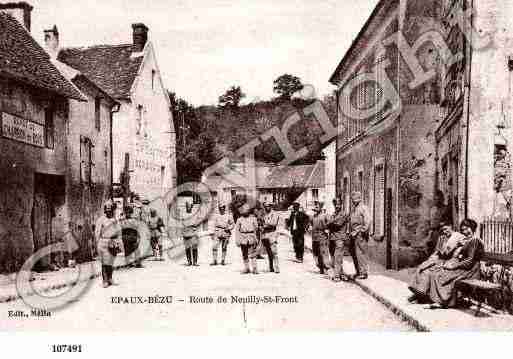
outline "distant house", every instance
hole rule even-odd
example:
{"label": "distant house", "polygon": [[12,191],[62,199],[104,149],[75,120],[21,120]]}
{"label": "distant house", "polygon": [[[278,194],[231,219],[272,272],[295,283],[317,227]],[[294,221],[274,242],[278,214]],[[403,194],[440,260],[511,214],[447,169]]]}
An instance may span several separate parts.
{"label": "distant house", "polygon": [[[113,119],[113,182],[119,183],[125,160],[125,154],[129,154],[130,180],[130,189],[142,199],[156,200],[176,186],[176,166],[175,147],[176,139],[169,99],[161,77],[153,45],[148,39],[148,29],[143,23],[132,24],[132,43],[116,45],[100,45],[88,47],[72,47],[57,49],[57,59],[82,73],[110,96],[121,104],[118,112],[112,113]],[[166,205],[160,200],[153,204],[162,216],[168,216]]]}
{"label": "distant house", "polygon": [[[313,209],[314,201],[321,201],[326,202],[332,200],[326,195],[325,184],[325,165],[324,161],[319,161],[315,164],[311,165],[299,165],[283,166],[261,163],[257,164],[255,171],[256,196],[258,201],[274,203],[279,209],[285,209],[290,206],[293,202],[298,202],[307,210]],[[202,182],[210,191],[211,198],[217,203],[228,203],[232,201],[236,195],[246,194],[250,194],[250,189],[229,181],[228,177],[217,175],[206,177],[204,175]]]}
{"label": "distant house", "polygon": [[263,183],[259,184],[258,189],[261,201],[271,202],[279,205],[281,209],[288,207],[294,202],[298,202],[305,210],[312,210],[316,201],[326,202],[327,201],[325,187],[325,165],[324,161],[318,161],[316,164],[308,165],[276,166]]}
{"label": "distant house", "polygon": [[[32,7],[24,2],[0,4],[0,158],[0,273],[6,272],[10,273],[19,270],[27,258],[36,251],[54,243],[68,231],[67,175],[69,170],[69,163],[67,157],[67,134],[70,115],[68,101],[87,101],[76,86],[66,79],[51,61],[49,56],[30,34],[31,13]],[[43,259],[46,265],[52,259],[48,256]]]}

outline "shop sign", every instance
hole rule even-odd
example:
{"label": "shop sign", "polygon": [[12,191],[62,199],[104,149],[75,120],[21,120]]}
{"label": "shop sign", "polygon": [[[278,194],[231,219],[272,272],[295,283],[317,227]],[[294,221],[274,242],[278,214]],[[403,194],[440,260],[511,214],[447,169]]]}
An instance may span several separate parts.
{"label": "shop sign", "polygon": [[4,112],[0,112],[1,130],[1,134],[3,137],[18,141],[39,147],[45,147],[44,138],[44,126],[36,123]]}

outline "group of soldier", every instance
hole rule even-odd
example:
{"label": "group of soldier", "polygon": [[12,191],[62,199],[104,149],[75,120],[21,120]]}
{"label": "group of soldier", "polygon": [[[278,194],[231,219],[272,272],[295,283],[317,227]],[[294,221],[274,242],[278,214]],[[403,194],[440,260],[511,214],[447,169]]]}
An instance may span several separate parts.
{"label": "group of soldier", "polygon": [[[328,273],[333,281],[350,280],[343,270],[343,258],[346,250],[353,258],[357,279],[366,279],[368,274],[366,253],[370,224],[369,210],[362,202],[361,192],[352,192],[350,209],[344,212],[341,200],[333,200],[334,210],[333,214],[326,214],[323,202],[316,202],[314,214],[311,218],[301,210],[298,203],[294,203],[292,212],[286,222],[292,241],[297,263],[302,263],[305,249],[304,235],[310,228],[312,235],[312,249],[314,260],[321,274]],[[228,213],[225,204],[219,204],[217,213],[210,220],[212,239],[212,266],[226,265],[227,252],[230,239],[234,237],[236,246],[240,248],[243,265],[242,274],[259,274],[257,260],[264,248],[268,258],[269,272],[279,273],[278,239],[283,233],[278,231],[280,216],[271,203],[263,203],[263,210],[244,202],[237,210],[237,215]],[[157,260],[164,260],[162,238],[166,233],[164,222],[157,214],[156,210],[148,207],[149,202],[125,208],[121,215],[115,218],[115,204],[107,203],[104,207],[104,215],[97,220],[95,228],[95,236],[102,267],[103,287],[112,285],[113,262],[118,252],[124,247],[125,257],[135,252],[135,259],[131,265],[141,268],[141,257],[138,252],[140,232],[138,227],[142,222],[148,231],[153,255]],[[198,266],[199,224],[191,223],[183,226],[182,235],[187,262],[186,266]],[[192,205],[186,204],[186,213],[192,216]],[[222,256],[219,262],[219,250]]]}
{"label": "group of soldier", "polygon": [[[227,212],[225,204],[219,204],[217,212],[210,221],[212,235],[212,259],[211,266],[226,265],[227,252],[230,239],[235,237],[235,245],[240,248],[244,267],[242,274],[259,274],[257,260],[260,253],[260,248],[264,248],[267,254],[270,272],[279,273],[279,262],[277,252],[277,231],[279,219],[278,213],[274,211],[270,203],[264,203],[264,213],[258,213],[258,210],[246,203],[237,209],[237,218]],[[183,227],[182,234],[187,260],[187,266],[198,266],[198,225],[192,224]],[[191,207],[186,206],[187,213],[192,211]],[[219,262],[219,250],[221,250],[221,259]]]}
{"label": "group of soldier", "polygon": [[[136,268],[143,268],[141,261],[142,254],[139,249],[141,230],[141,224],[148,230],[151,248],[154,258],[159,261],[164,261],[162,239],[166,234],[164,222],[157,214],[156,209],[149,207],[149,201],[143,199],[142,203],[136,202],[132,205],[126,206],[116,217],[116,203],[108,201],[104,206],[104,214],[98,218],[95,224],[95,236],[98,252],[102,266],[102,280],[104,289],[114,284],[113,279],[113,266],[116,255],[123,250],[128,264]],[[129,255],[133,256],[134,260],[131,262]]]}
{"label": "group of soldier", "polygon": [[371,221],[368,207],[362,203],[362,193],[354,191],[351,195],[350,209],[344,211],[342,202],[338,200],[333,201],[334,213],[330,215],[326,213],[323,202],[316,202],[314,214],[311,218],[301,210],[299,204],[295,202],[292,214],[287,223],[292,236],[297,262],[302,263],[304,251],[304,234],[310,227],[312,234],[312,251],[315,262],[321,275],[328,271],[332,280],[337,281],[347,281],[351,279],[344,272],[343,263],[344,253],[348,251],[353,260],[357,279],[366,279],[368,275],[367,254],[367,246]]}

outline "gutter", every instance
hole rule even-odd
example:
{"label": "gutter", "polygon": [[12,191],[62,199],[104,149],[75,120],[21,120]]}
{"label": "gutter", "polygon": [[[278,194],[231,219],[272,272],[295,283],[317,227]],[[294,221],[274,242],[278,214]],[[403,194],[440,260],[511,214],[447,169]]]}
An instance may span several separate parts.
{"label": "gutter", "polygon": [[113,199],[113,150],[114,152],[113,145],[113,117],[114,113],[118,113],[120,110],[120,103],[116,103],[112,108],[110,112],[110,133],[109,137],[110,147],[110,195],[112,201]]}

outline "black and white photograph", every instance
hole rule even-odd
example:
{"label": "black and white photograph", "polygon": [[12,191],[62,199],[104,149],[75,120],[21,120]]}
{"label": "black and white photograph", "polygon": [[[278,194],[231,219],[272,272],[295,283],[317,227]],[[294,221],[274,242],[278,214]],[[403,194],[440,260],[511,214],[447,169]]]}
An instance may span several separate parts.
{"label": "black and white photograph", "polygon": [[[158,333],[170,336],[240,336],[355,332],[366,333],[509,332],[513,330],[513,112],[513,2],[509,0],[150,0],[33,0],[0,2],[0,332],[9,334],[58,333]],[[55,339],[45,345],[47,353],[87,353],[83,341],[68,342]],[[273,349],[256,344],[255,351],[274,358]]]}

